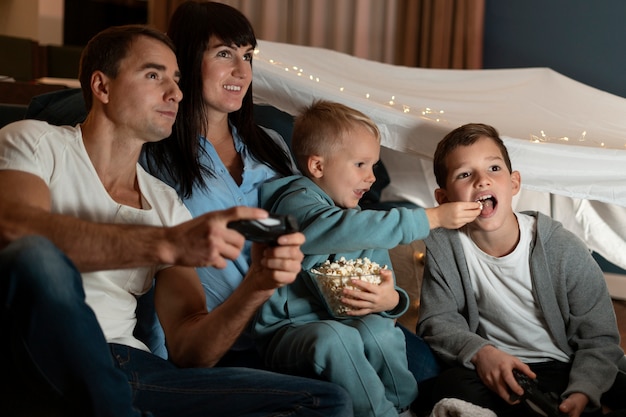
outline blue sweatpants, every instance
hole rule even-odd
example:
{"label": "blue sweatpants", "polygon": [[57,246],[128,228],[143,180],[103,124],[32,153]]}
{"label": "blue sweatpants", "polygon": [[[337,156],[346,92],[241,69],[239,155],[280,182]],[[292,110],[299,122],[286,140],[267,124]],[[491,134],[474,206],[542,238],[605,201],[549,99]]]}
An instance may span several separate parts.
{"label": "blue sweatpants", "polygon": [[346,389],[352,398],[355,417],[397,417],[399,409],[407,408],[417,396],[417,384],[413,374],[408,369],[405,339],[401,330],[395,326],[394,321],[376,314],[371,314],[363,317],[339,320],[324,320],[302,324],[294,324],[280,329],[272,338],[265,353],[266,361],[270,369],[286,373],[316,376],[335,383]]}

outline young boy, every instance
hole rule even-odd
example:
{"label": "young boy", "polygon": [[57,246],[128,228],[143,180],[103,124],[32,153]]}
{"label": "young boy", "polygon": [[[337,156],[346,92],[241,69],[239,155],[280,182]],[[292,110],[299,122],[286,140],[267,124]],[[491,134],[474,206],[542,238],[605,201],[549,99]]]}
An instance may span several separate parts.
{"label": "young boy", "polygon": [[512,170],[507,150],[495,129],[485,124],[468,124],[453,130],[439,144],[434,155],[434,171],[439,187],[434,194],[440,204],[459,201],[480,201],[482,212],[475,221],[458,230],[435,229],[425,241],[427,250],[418,331],[450,368],[443,371],[434,383],[433,402],[445,398],[459,398],[493,410],[500,416],[529,415],[528,411],[513,394],[521,395],[524,391],[512,374],[515,369],[538,381],[541,391],[559,393],[558,410],[571,417],[576,417],[598,409],[601,403],[613,409],[625,407],[626,378],[617,365],[624,362],[624,353],[620,347],[615,315],[602,272],[583,243],[559,223],[538,212],[514,213],[511,199],[520,191],[521,173]]}
{"label": "young boy", "polygon": [[314,288],[308,270],[329,259],[350,259],[367,258],[382,265],[390,265],[388,249],[423,238],[435,227],[458,228],[477,217],[480,205],[476,202],[452,203],[424,210],[400,208],[387,211],[359,210],[358,201],[376,180],[372,169],[379,159],[380,141],[378,127],[363,113],[337,103],[321,101],[314,103],[295,119],[292,148],[303,176],[293,176],[266,183],[261,190],[261,202],[268,211],[294,215],[307,239],[302,248],[304,254],[303,271],[294,283],[278,289],[261,310],[254,328],[261,351],[269,368],[283,372],[317,376],[344,386],[352,396],[355,416],[395,417],[409,406],[417,394],[416,380],[407,367],[405,338],[393,320],[407,310],[408,294],[395,286],[392,271],[383,271],[380,286],[354,279],[353,285],[359,290],[344,290],[342,302],[351,308],[348,318],[335,318],[326,308]]}

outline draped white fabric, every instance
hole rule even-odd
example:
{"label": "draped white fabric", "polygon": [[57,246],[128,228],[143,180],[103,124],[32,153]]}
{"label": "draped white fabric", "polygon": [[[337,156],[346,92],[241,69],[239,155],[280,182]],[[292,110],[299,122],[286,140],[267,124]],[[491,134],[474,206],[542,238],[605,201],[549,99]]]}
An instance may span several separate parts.
{"label": "draped white fabric", "polygon": [[[341,102],[363,111],[377,123],[382,133],[382,159],[390,174],[391,182],[383,197],[388,200],[403,198],[425,206],[434,206],[433,192],[435,186],[431,160],[437,143],[447,132],[464,123],[479,122],[491,124],[498,129],[509,150],[514,168],[521,172],[523,191],[517,200],[518,208],[541,210],[564,222],[596,251],[620,267],[626,268],[626,193],[626,99],[587,86],[546,68],[487,70],[445,70],[403,67],[366,60],[324,49],[264,41],[260,41],[254,63],[254,95],[257,103],[268,103],[292,115],[315,99],[322,98]],[[552,195],[560,196],[557,203]]]}

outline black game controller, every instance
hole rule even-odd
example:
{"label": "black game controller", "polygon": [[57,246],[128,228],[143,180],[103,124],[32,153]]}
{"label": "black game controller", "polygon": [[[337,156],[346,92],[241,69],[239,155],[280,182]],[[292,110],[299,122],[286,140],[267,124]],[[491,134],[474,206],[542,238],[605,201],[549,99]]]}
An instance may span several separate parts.
{"label": "black game controller", "polygon": [[247,240],[264,243],[275,244],[279,236],[291,233],[298,231],[298,227],[297,222],[293,216],[289,215],[282,215],[272,214],[267,218],[263,219],[245,220],[240,220],[229,222],[227,226],[237,231],[246,237]]}
{"label": "black game controller", "polygon": [[539,415],[547,417],[558,417],[567,416],[567,414],[560,412],[558,408],[560,402],[559,398],[556,394],[551,392],[547,393],[540,390],[537,383],[536,379],[532,379],[517,369],[512,369],[517,382],[524,390],[524,394],[520,396],[516,394],[511,394],[511,400],[514,401],[519,399],[526,403],[526,405]]}

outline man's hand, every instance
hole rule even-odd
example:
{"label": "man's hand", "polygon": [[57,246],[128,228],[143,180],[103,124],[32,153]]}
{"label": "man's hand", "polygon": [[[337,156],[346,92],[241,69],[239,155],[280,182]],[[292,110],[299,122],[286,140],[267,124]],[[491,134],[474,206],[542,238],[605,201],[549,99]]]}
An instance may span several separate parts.
{"label": "man's hand", "polygon": [[432,208],[425,209],[431,229],[442,227],[449,229],[457,229],[475,220],[480,215],[482,205],[478,202],[448,202]]}
{"label": "man's hand", "polygon": [[165,229],[166,244],[160,254],[166,264],[189,266],[210,266],[223,269],[227,264],[227,260],[232,260],[238,257],[245,241],[244,237],[236,231],[227,227],[228,223],[233,220],[266,218],[268,214],[265,210],[242,206],[220,211],[209,212],[179,225]]}
{"label": "man's hand", "polygon": [[487,345],[480,349],[472,359],[478,374],[485,385],[510,404],[515,404],[520,400],[511,401],[511,392],[521,396],[524,392],[523,388],[518,384],[513,374],[512,370],[516,368],[533,379],[537,376],[529,367],[516,357],[508,354],[498,349],[491,345]]}
{"label": "man's hand", "polygon": [[387,311],[391,310],[397,306],[399,301],[399,295],[395,288],[392,271],[384,269],[380,271],[381,281],[379,285],[356,279],[352,280],[351,285],[359,289],[343,289],[343,295],[342,302],[352,308],[345,314],[351,316],[361,316],[372,313]]}

